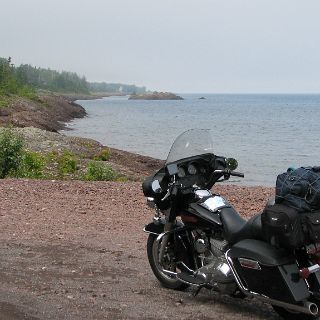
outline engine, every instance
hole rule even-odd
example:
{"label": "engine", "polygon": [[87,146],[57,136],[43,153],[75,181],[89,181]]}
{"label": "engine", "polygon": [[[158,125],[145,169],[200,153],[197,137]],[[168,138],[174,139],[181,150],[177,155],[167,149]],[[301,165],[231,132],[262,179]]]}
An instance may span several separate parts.
{"label": "engine", "polygon": [[224,249],[228,244],[224,239],[223,241],[207,237],[203,231],[198,230],[195,232],[194,247],[195,251],[197,252],[200,264],[200,268],[198,270],[199,273],[213,289],[222,293],[227,294],[231,294],[235,292],[237,288],[233,275],[228,264],[224,255]]}

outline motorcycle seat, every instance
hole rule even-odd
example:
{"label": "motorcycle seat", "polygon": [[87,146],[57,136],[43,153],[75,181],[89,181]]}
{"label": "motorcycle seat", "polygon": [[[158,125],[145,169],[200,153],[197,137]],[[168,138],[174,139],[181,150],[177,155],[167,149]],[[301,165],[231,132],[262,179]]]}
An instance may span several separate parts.
{"label": "motorcycle seat", "polygon": [[261,213],[257,214],[248,220],[248,221],[244,219],[231,207],[227,208],[223,208],[220,213],[220,216],[223,223],[224,231],[226,240],[231,244],[235,243],[241,240],[248,239],[265,240],[262,232],[261,217]]}

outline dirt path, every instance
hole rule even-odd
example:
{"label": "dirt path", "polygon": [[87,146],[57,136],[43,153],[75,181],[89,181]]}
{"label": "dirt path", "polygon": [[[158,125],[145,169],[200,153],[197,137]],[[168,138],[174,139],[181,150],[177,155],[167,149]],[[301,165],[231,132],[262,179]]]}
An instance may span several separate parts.
{"label": "dirt path", "polygon": [[[33,320],[40,319],[186,319],[194,320],[221,319],[278,319],[269,306],[255,301],[237,300],[203,290],[195,299],[190,289],[184,292],[177,292],[165,289],[159,286],[148,265],[145,248],[147,236],[142,232],[143,225],[152,219],[152,211],[146,207],[145,202],[140,190],[140,183],[83,182],[73,181],[65,182],[59,181],[1,180],[0,185],[0,319],[10,320],[25,319]],[[272,193],[272,189],[258,188],[223,187],[218,190],[227,196],[241,212],[247,211],[249,215],[263,207],[263,203]]]}

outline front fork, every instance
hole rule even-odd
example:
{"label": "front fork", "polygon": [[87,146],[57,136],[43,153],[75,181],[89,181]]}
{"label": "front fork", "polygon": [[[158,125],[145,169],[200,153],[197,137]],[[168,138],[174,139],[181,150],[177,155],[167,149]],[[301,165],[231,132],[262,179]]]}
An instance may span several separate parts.
{"label": "front fork", "polygon": [[174,225],[174,223],[172,222],[166,222],[165,226],[164,227],[164,233],[166,234],[160,234],[157,239],[157,241],[161,241],[160,245],[159,258],[158,256],[159,262],[162,265],[165,252],[169,239],[170,235],[170,231],[171,231]]}
{"label": "front fork", "polygon": [[[159,258],[159,260],[160,266],[163,262],[163,260],[165,252],[169,239],[170,235],[170,231],[172,231],[176,221],[176,213],[178,196],[178,190],[177,186],[173,185],[173,188],[170,193],[168,190],[168,195],[172,195],[171,202],[171,207],[169,212],[167,212],[166,217],[166,222],[164,228],[164,235],[162,235],[162,241],[160,245]],[[159,241],[161,240],[161,236],[159,235],[157,240]]]}

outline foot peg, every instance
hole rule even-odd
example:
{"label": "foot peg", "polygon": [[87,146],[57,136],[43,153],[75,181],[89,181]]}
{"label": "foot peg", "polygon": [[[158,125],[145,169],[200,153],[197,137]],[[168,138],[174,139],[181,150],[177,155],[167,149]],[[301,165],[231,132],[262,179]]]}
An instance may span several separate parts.
{"label": "foot peg", "polygon": [[180,261],[180,262],[177,263],[178,268],[182,271],[175,276],[181,281],[185,283],[199,287],[199,292],[202,287],[211,288],[209,284],[209,282],[205,273],[197,271],[190,269],[187,265]]}
{"label": "foot peg", "polygon": [[208,282],[205,275],[202,273],[197,273],[191,274],[186,272],[182,272],[177,274],[177,278],[183,282],[192,285],[199,286],[203,286],[207,285]]}

